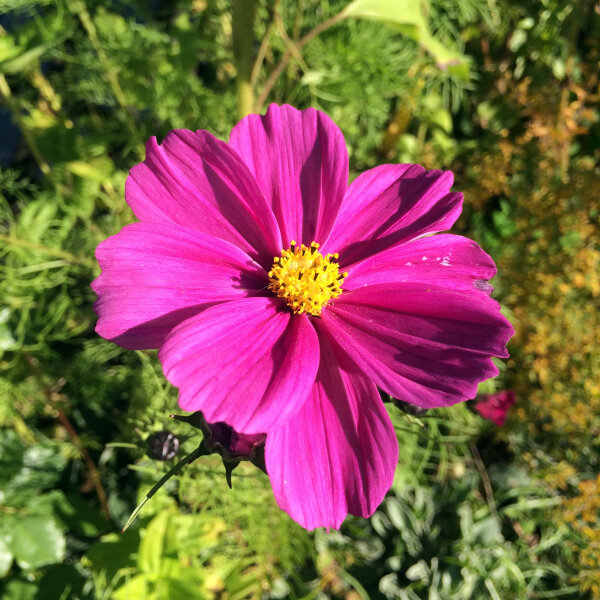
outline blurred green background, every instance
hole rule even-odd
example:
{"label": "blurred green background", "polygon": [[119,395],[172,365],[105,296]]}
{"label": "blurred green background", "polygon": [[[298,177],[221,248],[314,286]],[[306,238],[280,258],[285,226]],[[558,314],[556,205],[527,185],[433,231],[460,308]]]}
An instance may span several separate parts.
{"label": "blurred green background", "polygon": [[[600,599],[600,354],[599,117],[600,4],[594,0],[355,0],[163,0],[0,0],[0,597],[4,600],[357,599],[445,600]],[[346,134],[352,175],[384,162],[412,162],[455,171],[455,189],[465,192],[465,209],[455,231],[478,240],[498,264],[495,294],[517,329],[499,377],[482,385],[481,392],[512,389],[518,397],[505,427],[497,428],[463,405],[414,417],[388,404],[402,448],[394,486],[372,519],[349,518],[340,531],[307,533],[276,507],[267,477],[252,466],[237,468],[229,491],[219,457],[200,458],[158,492],[126,534],[119,533],[131,510],[158,479],[199,443],[199,432],[167,417],[176,409],[176,393],[163,379],[155,352],[127,352],[95,335],[90,282],[98,273],[93,249],[133,219],[122,194],[128,169],[143,159],[143,141],[175,128],[206,129],[225,139],[242,112],[261,110],[271,101],[325,110]],[[148,436],[167,429],[181,440],[180,456],[164,462],[148,454]]]}

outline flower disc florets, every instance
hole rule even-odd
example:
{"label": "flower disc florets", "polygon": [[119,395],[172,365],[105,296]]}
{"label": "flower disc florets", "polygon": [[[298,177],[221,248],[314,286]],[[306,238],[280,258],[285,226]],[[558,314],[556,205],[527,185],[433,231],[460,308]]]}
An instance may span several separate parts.
{"label": "flower disc florets", "polygon": [[298,247],[295,241],[291,241],[289,250],[283,250],[280,257],[275,257],[272,269],[268,274],[270,279],[268,289],[272,291],[279,297],[285,299],[295,314],[307,313],[315,316],[319,316],[323,307],[333,298],[340,296],[342,292],[341,284],[348,273],[339,273],[339,267],[337,263],[338,254],[328,254],[324,257],[318,250],[319,244],[313,241],[309,247],[302,244]]}

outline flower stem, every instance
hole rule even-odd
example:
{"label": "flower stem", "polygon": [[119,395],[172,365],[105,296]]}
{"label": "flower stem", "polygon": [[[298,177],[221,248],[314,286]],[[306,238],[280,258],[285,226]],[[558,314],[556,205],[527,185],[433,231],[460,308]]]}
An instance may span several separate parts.
{"label": "flower stem", "polygon": [[103,486],[99,470],[77,432],[59,403],[59,391],[66,381],[60,379],[53,387],[49,387],[44,381],[44,378],[37,359],[30,355],[26,354],[25,357],[32,371],[36,377],[41,383],[44,393],[49,404],[52,408],[55,416],[60,424],[66,431],[87,467],[89,479],[95,489],[100,505],[102,513],[109,522],[113,520],[109,510],[107,494]]}
{"label": "flower stem", "polygon": [[193,452],[189,454],[168,471],[151,489],[136,507],[125,524],[121,532],[125,532],[140,512],[143,507],[156,493],[171,477],[175,475],[185,466],[191,463],[201,456],[208,454],[202,442]]}
{"label": "flower stem", "polygon": [[234,58],[237,71],[236,81],[238,105],[238,115],[240,119],[254,111],[254,92],[252,82],[253,56],[254,20],[256,4],[254,0],[233,0],[233,17],[232,21]]}

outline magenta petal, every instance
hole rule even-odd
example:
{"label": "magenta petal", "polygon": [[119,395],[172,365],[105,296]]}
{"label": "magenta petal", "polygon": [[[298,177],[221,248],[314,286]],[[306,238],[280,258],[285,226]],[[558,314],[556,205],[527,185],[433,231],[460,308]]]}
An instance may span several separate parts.
{"label": "magenta petal", "polygon": [[327,341],[321,336],[321,362],[316,382],[308,399],[297,415],[282,427],[268,433],[265,452],[266,466],[278,504],[298,523],[309,530],[319,527],[339,528],[348,514],[366,517],[374,512],[391,486],[398,457],[398,444],[394,429],[376,388],[368,379],[352,370],[352,365],[338,363],[338,359]]}
{"label": "magenta petal", "polygon": [[475,397],[478,383],[499,373],[490,357],[507,357],[505,346],[513,331],[512,325],[500,314],[498,303],[484,293],[467,292],[419,282],[372,285],[345,293],[322,312],[321,324],[329,334],[352,358],[356,365],[380,387],[398,399],[426,408],[449,405]]}
{"label": "magenta petal", "polygon": [[96,255],[103,272],[91,286],[98,296],[95,309],[99,317],[96,330],[101,336],[130,349],[158,348],[173,327],[212,304],[245,296],[263,287],[267,277],[265,271],[236,246],[212,236],[179,226],[167,224],[137,223],[126,227],[118,234],[107,239],[98,246]]}
{"label": "magenta petal", "polygon": [[219,237],[232,243],[252,254],[252,249],[269,261],[281,248],[281,242],[275,217],[245,164],[228,145],[204,131],[175,130],[168,134],[160,146],[154,137],[147,142],[145,161],[132,168],[125,189],[127,202],[141,221],[179,224]]}
{"label": "magenta petal", "polygon": [[233,301],[212,307],[182,323],[169,335],[159,353],[165,375],[179,390],[179,404],[185,410],[192,411],[201,410],[208,422],[225,422],[240,433],[255,433],[268,432],[282,425],[299,410],[309,394],[318,369],[319,347],[316,332],[306,315],[296,316],[280,310],[280,303],[272,298],[256,297]]}
{"label": "magenta petal", "polygon": [[476,292],[481,291],[489,294],[493,288],[486,282],[496,274],[496,268],[491,258],[472,240],[457,235],[441,234],[414,240],[405,244],[401,244],[379,253],[357,263],[348,269],[349,276],[344,283],[344,289],[348,291],[370,285],[385,283],[416,282],[430,283],[450,289]]}
{"label": "magenta petal", "polygon": [[348,157],[343,135],[335,124],[324,113],[311,109],[300,111],[288,105],[280,106],[271,104],[265,116],[249,115],[237,124],[231,132],[230,143],[247,165],[270,203],[279,223],[284,247],[288,247],[291,240],[307,244],[325,239],[331,230],[343,198],[348,180]]}
{"label": "magenta petal", "polygon": [[449,192],[453,182],[453,174],[449,171],[428,171],[417,165],[381,165],[360,175],[348,188],[338,217],[328,240],[323,246],[323,252],[339,252],[340,264],[346,266],[399,243],[414,239],[424,234],[448,230],[459,216],[462,206],[462,194]]}

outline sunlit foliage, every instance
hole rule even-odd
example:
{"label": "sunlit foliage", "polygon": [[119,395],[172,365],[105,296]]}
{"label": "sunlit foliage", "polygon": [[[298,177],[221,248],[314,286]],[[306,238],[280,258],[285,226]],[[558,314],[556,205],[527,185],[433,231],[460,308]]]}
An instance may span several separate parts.
{"label": "sunlit foliage", "polygon": [[[599,539],[600,361],[600,207],[598,193],[600,16],[597,1],[433,0],[421,6],[432,33],[451,52],[469,57],[468,70],[439,69],[432,54],[410,36],[378,22],[354,19],[339,22],[303,45],[272,85],[267,100],[325,109],[340,125],[348,142],[352,175],[383,162],[418,162],[430,168],[451,168],[456,174],[456,188],[465,191],[465,210],[458,227],[481,243],[499,265],[495,291],[517,331],[499,378],[482,386],[482,392],[514,388],[518,402],[501,431],[462,406],[412,417],[389,404],[402,449],[394,487],[371,520],[349,519],[340,532],[306,534],[275,506],[266,476],[247,465],[235,470],[229,491],[218,458],[198,459],[156,495],[125,535],[118,532],[137,502],[173,464],[148,456],[146,440],[151,433],[169,429],[181,440],[180,459],[200,442],[196,431],[167,417],[176,409],[176,393],[165,383],[154,352],[127,352],[95,336],[90,282],[97,273],[93,249],[132,219],[122,196],[128,169],[143,157],[145,140],[178,127],[207,129],[223,138],[237,119],[230,1],[116,2],[69,0],[0,0],[0,595],[3,599],[326,598],[474,599],[555,598],[583,600],[600,596]],[[315,27],[347,5],[346,0],[260,0],[257,9],[254,52],[264,58],[252,75],[258,96],[284,55]]]}

